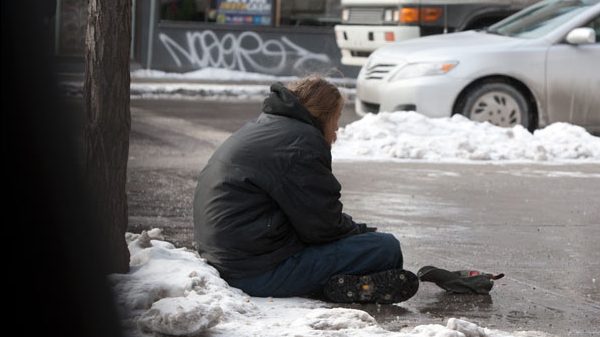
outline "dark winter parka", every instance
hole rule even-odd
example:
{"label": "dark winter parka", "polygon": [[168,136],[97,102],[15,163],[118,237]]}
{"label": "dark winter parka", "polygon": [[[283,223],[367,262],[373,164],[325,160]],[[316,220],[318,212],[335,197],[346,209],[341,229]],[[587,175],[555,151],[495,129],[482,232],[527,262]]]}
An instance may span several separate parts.
{"label": "dark winter parka", "polygon": [[355,223],[350,216],[342,213],[342,205],[339,200],[341,187],[332,173],[330,148],[315,120],[291,92],[280,84],[273,84],[268,98],[263,102],[263,112],[255,122],[249,123],[236,132],[217,149],[199,176],[194,201],[194,215],[195,237],[199,252],[210,264],[216,267],[225,279],[250,277],[273,269],[276,265],[309,245],[326,243],[365,231],[365,225]]}

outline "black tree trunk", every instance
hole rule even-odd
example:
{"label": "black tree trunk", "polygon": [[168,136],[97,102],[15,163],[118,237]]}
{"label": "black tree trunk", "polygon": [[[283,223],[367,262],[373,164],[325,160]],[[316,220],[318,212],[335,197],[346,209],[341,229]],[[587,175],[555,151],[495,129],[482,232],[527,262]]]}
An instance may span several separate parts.
{"label": "black tree trunk", "polygon": [[86,41],[86,62],[84,92],[86,117],[83,143],[85,154],[85,177],[87,186],[93,198],[92,213],[100,227],[101,241],[109,255],[106,273],[127,272],[129,265],[129,255],[124,236],[128,222],[128,212],[126,190],[126,175],[129,147],[129,136],[131,120],[130,113],[130,79],[129,66],[131,31],[131,0],[89,0],[89,8]]}

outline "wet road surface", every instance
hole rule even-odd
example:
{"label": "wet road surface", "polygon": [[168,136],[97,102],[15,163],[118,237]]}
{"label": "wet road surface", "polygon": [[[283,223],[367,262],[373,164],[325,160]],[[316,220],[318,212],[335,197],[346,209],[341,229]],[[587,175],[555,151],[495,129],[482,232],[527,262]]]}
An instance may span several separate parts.
{"label": "wet road surface", "polygon": [[[338,163],[335,167],[336,174],[344,186],[343,199],[347,211],[359,220],[377,225],[381,230],[395,233],[403,247],[406,268],[415,271],[428,264],[452,270],[476,269],[494,273],[505,273],[506,277],[497,281],[489,297],[479,296],[449,295],[431,283],[422,283],[417,297],[401,305],[407,312],[394,318],[393,313],[373,314],[387,328],[439,320],[448,317],[464,317],[483,326],[505,330],[539,330],[562,336],[592,336],[600,334],[600,247],[598,243],[600,236],[600,167],[596,165],[553,166],[545,165],[469,165],[370,163]],[[357,172],[364,178],[359,180]]]}
{"label": "wet road surface", "polygon": [[[475,269],[496,273],[504,272],[507,276],[497,282],[489,296],[451,295],[429,283],[422,283],[419,292],[413,299],[398,305],[349,305],[369,312],[387,329],[394,330],[419,324],[438,323],[449,317],[461,317],[487,327],[508,331],[537,330],[561,336],[600,336],[600,165],[484,165],[364,162],[334,162],[334,172],[342,184],[344,210],[358,220],[377,226],[379,230],[394,233],[402,243],[406,268],[416,272],[421,266],[432,265],[452,270]],[[153,227],[162,227],[168,240],[180,246],[192,247],[192,200],[196,176],[214,149],[232,132],[259,114],[260,102],[230,102],[149,100],[133,100],[128,189],[130,216],[130,231],[136,232]],[[342,125],[356,119],[349,105],[343,115]]]}

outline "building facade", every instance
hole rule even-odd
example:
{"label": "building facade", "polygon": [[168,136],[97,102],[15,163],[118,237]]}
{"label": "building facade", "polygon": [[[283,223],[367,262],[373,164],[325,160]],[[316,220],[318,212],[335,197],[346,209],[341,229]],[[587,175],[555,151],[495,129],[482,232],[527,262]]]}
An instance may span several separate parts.
{"label": "building facade", "polygon": [[[333,26],[340,21],[340,0],[132,0],[132,40],[131,49],[132,61],[143,68],[174,72],[185,72],[211,67],[284,76],[300,76],[315,72],[337,77],[355,77],[359,68],[340,65],[340,50],[336,46]],[[54,37],[56,55],[60,58],[81,58],[84,54],[84,43],[87,15],[87,0],[57,0]]]}

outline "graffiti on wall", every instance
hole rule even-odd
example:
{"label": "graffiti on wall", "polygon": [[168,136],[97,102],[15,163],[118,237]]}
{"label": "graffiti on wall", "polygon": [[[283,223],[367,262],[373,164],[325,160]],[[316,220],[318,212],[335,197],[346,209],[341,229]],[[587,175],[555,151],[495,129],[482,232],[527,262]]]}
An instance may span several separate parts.
{"label": "graffiti on wall", "polygon": [[216,33],[210,30],[203,31],[189,31],[185,34],[186,40],[183,46],[165,33],[160,33],[158,37],[177,66],[181,68],[183,64],[181,60],[189,62],[195,68],[215,67],[248,72],[258,72],[270,74],[281,74],[287,72],[301,72],[317,65],[327,67],[332,65],[331,59],[327,54],[319,53],[314,53],[294,43],[284,36],[277,39],[264,39],[255,32],[247,31],[236,36],[234,33],[228,33],[219,38]]}

